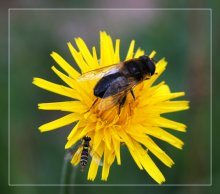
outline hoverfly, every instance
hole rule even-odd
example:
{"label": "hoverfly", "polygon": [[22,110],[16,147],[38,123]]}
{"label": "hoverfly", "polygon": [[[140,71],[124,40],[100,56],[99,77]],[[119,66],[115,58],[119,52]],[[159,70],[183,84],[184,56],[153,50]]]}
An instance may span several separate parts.
{"label": "hoverfly", "polygon": [[88,136],[84,136],[80,145],[74,150],[75,149],[68,150],[68,158],[72,158],[72,160],[78,160],[79,158],[79,162],[82,171],[84,170],[88,162],[89,156],[90,155],[94,160],[97,164],[101,166],[102,164],[101,157],[96,153],[92,151],[90,144],[91,138]]}
{"label": "hoverfly", "polygon": [[100,97],[101,99],[99,106],[99,110],[106,110],[119,103],[119,112],[120,114],[120,109],[125,103],[128,92],[132,92],[131,93],[135,101],[135,96],[132,89],[138,84],[154,75],[156,67],[154,60],[147,56],[143,55],[138,58],[129,60],[127,61],[101,68],[91,71],[81,75],[78,79],[79,81],[83,81],[96,79],[101,78],[97,83],[94,88],[94,95],[99,98],[94,101],[93,106]]}

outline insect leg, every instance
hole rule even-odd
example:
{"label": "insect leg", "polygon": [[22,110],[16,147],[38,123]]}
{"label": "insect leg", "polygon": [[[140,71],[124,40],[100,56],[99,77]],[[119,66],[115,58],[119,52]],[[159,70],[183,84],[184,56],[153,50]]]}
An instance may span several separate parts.
{"label": "insect leg", "polygon": [[125,103],[126,99],[126,97],[128,96],[124,95],[119,102],[119,110],[118,114],[120,114],[121,108]]}
{"label": "insect leg", "polygon": [[88,111],[84,112],[86,113],[89,112],[96,103],[98,100],[98,99],[97,97],[91,106]]}
{"label": "insect leg", "polygon": [[130,91],[133,98],[135,101],[136,98],[132,89],[131,87]]}
{"label": "insect leg", "polygon": [[95,104],[98,100],[98,99],[97,97],[91,106],[89,110],[91,110],[91,109]]}

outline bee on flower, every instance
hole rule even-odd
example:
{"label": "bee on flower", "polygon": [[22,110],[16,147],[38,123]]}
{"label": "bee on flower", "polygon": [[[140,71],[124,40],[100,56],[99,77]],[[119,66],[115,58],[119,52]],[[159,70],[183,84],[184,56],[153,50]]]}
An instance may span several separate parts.
{"label": "bee on flower", "polygon": [[[42,125],[38,128],[42,132],[53,130],[76,122],[77,123],[70,133],[65,148],[68,149],[72,147],[79,141],[84,141],[73,155],[71,161],[73,165],[80,165],[84,168],[89,165],[88,176],[88,180],[94,180],[97,174],[98,168],[101,167],[102,171],[101,179],[106,181],[109,175],[111,165],[115,160],[119,166],[122,163],[120,153],[121,146],[126,146],[138,167],[142,170],[144,169],[154,180],[160,184],[165,182],[165,177],[149,156],[149,152],[155,155],[161,162],[170,167],[175,163],[155,142],[152,138],[158,138],[181,150],[184,143],[178,138],[162,128],[168,128],[182,132],[186,132],[186,125],[166,118],[160,114],[184,110],[189,108],[188,101],[173,101],[172,99],[185,95],[184,91],[172,93],[168,85],[163,81],[156,85],[152,85],[165,70],[167,63],[164,58],[156,62],[154,61],[155,51],[148,55],[141,49],[134,50],[135,40],[131,41],[125,60],[120,58],[120,39],[116,39],[114,44],[111,37],[105,32],[100,32],[100,56],[98,57],[95,47],[92,47],[92,52],[90,52],[85,43],[80,37],[75,39],[78,50],[74,48],[70,42],[68,44],[69,49],[81,72],[77,71],[56,52],[52,52],[51,56],[66,73],[65,74],[53,66],[52,70],[66,85],[61,85],[39,78],[34,78],[33,83],[37,86],[44,89],[70,98],[70,100],[62,102],[41,103],[37,106],[43,110],[56,110],[68,112],[66,115],[58,119]],[[91,164],[87,164],[89,155],[91,156]]]}

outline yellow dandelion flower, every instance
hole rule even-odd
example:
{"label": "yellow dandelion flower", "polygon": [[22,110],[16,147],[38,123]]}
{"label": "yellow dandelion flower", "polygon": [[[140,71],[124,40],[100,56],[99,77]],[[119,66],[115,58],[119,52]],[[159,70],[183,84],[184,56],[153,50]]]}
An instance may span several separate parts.
{"label": "yellow dandelion flower", "polygon": [[[66,116],[45,124],[39,127],[40,132],[49,131],[77,122],[68,137],[65,147],[67,150],[86,137],[90,137],[89,145],[85,148],[90,149],[99,156],[98,163],[94,153],[88,171],[88,180],[95,180],[97,173],[101,157],[103,160],[101,179],[106,181],[109,175],[110,167],[116,159],[118,165],[121,165],[121,161],[120,150],[121,146],[126,146],[138,167],[142,170],[144,169],[154,180],[160,184],[164,182],[165,178],[153,161],[149,155],[149,151],[153,154],[163,163],[170,168],[174,163],[172,159],[154,142],[153,138],[157,138],[170,144],[181,150],[184,143],[179,139],[162,128],[168,128],[182,132],[186,132],[186,125],[163,117],[161,114],[189,109],[188,101],[172,101],[172,99],[182,96],[184,96],[184,92],[178,92],[172,93],[168,85],[163,81],[157,85],[153,85],[156,79],[162,74],[166,67],[167,63],[163,58],[156,63],[156,73],[148,79],[136,85],[133,89],[135,100],[128,92],[126,100],[119,113],[117,105],[102,111],[98,108],[100,103],[96,101],[97,97],[94,94],[94,88],[98,80],[78,81],[77,79],[84,73],[114,64],[117,64],[123,61],[120,57],[120,39],[116,39],[115,45],[110,36],[105,32],[100,32],[100,57],[97,56],[96,48],[92,46],[92,52],[90,52],[85,43],[80,37],[75,39],[78,50],[74,48],[70,42],[68,44],[69,49],[81,72],[76,70],[56,52],[52,52],[51,56],[63,70],[65,74],[59,70],[55,66],[51,67],[55,74],[65,82],[66,86],[61,85],[39,78],[34,78],[33,83],[37,86],[44,89],[70,98],[70,100],[62,102],[42,103],[38,105],[39,109],[44,110],[57,110],[69,112]],[[126,56],[125,61],[145,55],[144,51],[140,49],[134,50],[135,42],[136,41],[132,40]],[[80,155],[75,154],[70,162],[74,165],[78,165],[80,161]],[[156,52],[154,50],[148,57],[152,59],[155,56]],[[77,152],[82,152],[83,147],[80,147]]]}

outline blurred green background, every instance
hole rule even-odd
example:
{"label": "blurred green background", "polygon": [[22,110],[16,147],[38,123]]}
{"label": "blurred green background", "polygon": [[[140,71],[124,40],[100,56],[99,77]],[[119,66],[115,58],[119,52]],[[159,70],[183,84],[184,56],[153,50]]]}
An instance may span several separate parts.
{"label": "blurred green background", "polygon": [[[165,80],[173,92],[186,91],[186,96],[180,99],[190,100],[190,110],[164,115],[167,117],[184,123],[188,126],[187,133],[181,133],[166,129],[183,140],[185,144],[182,151],[178,150],[163,142],[155,140],[174,159],[175,165],[170,169],[161,164],[159,160],[153,157],[155,162],[166,177],[165,187],[142,187],[130,188],[126,193],[138,192],[143,193],[147,192],[154,193],[206,193],[208,188],[200,187],[186,187],[180,186],[166,187],[166,184],[176,184],[209,185],[212,178],[210,168],[211,163],[210,120],[210,37],[210,10],[95,10],[37,10],[33,11],[10,10],[10,17],[10,139],[10,184],[60,184],[61,174],[65,152],[64,147],[67,136],[72,129],[72,125],[50,132],[41,134],[37,129],[40,125],[60,117],[63,113],[48,111],[41,111],[37,110],[37,104],[41,102],[65,101],[66,98],[35,87],[32,83],[33,77],[40,77],[58,83],[63,84],[49,68],[55,63],[49,55],[54,50],[75,67],[75,63],[67,47],[66,42],[70,41],[75,45],[74,38],[79,36],[83,38],[90,49],[93,45],[99,48],[99,31],[104,30],[112,36],[113,40],[121,38],[121,59],[125,58],[126,53],[131,40],[136,40],[136,48],[140,47],[149,53],[153,50],[157,50],[156,60],[165,57],[168,61],[168,68],[158,81]],[[76,177],[74,182],[78,184],[156,184],[146,172],[138,169],[126,148],[122,148],[122,165],[118,166],[114,164],[111,168],[108,182],[100,182],[100,171],[94,182],[87,182],[87,170],[83,173],[78,169],[74,169]],[[51,188],[31,186],[25,187],[14,187],[9,189],[5,185],[1,191],[13,193],[59,193],[62,188],[58,187]],[[98,4],[98,0],[88,4],[76,0],[74,6],[68,1],[65,7],[124,7],[123,4],[113,5],[109,2]],[[139,1],[126,7],[172,7],[171,0],[166,4],[161,1]],[[97,193],[96,187],[66,187],[73,193]],[[2,68],[1,82],[3,89],[7,89],[7,65]],[[2,133],[1,153],[7,157],[7,134]],[[101,190],[106,193],[118,192],[126,192],[118,187],[105,188]],[[7,184],[7,168],[5,167],[1,178],[3,183]],[[219,170],[213,172],[213,176],[219,180],[220,174]],[[7,114],[2,111],[1,118],[5,121],[7,120]],[[181,2],[180,6],[186,7],[194,4]],[[1,101],[7,102],[6,96],[2,94]],[[3,110],[7,110],[7,103],[2,103]],[[0,163],[4,168],[6,158]],[[11,7],[22,7],[22,0],[20,5]],[[51,7],[59,7],[58,3]],[[220,187],[214,192],[219,193]],[[4,121],[4,128],[8,127]]]}

